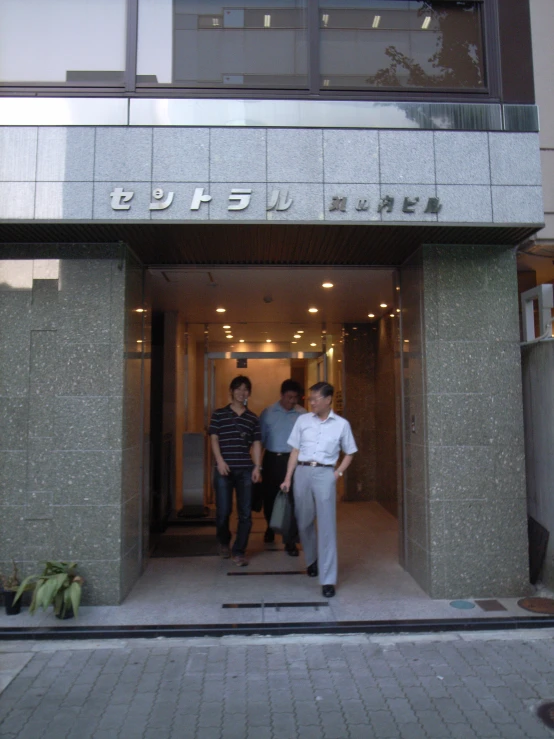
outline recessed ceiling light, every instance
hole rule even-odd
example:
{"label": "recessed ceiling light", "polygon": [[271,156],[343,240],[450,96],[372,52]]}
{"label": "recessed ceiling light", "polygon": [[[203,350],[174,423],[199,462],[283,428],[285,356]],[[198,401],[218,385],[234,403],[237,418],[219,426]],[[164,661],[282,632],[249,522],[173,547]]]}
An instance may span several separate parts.
{"label": "recessed ceiling light", "polygon": [[297,339],[301,338],[301,334],[296,334],[295,333],[294,338]]}
{"label": "recessed ceiling light", "polygon": [[329,282],[324,282],[323,284],[322,282],[322,287],[325,288],[332,288],[334,286],[333,283]]}
{"label": "recessed ceiling light", "polygon": [[358,327],[354,326],[353,329],[354,330],[358,330]]}
{"label": "recessed ceiling light", "polygon": [[298,330],[298,331],[299,334],[303,334],[304,332],[304,330]]}
{"label": "recessed ceiling light", "polygon": [[141,340],[137,340],[136,343],[143,343],[143,341]]}
{"label": "recessed ceiling light", "polygon": [[226,309],[222,307],[220,307],[216,309],[216,312],[221,313],[227,312],[226,311]]}
{"label": "recessed ceiling light", "polygon": [[390,315],[391,318],[394,318],[395,316],[394,312],[393,314],[392,312]]}
{"label": "recessed ceiling light", "polygon": [[246,341],[243,339],[239,339],[240,344],[241,343],[243,343]]}
{"label": "recessed ceiling light", "polygon": [[271,27],[271,15],[269,14],[265,14],[264,17],[264,27],[269,28]]}
{"label": "recessed ceiling light", "polygon": [[144,311],[144,309],[142,308],[139,308],[135,309],[135,312],[139,313],[143,313]]}
{"label": "recessed ceiling light", "polygon": [[396,291],[400,291],[400,286],[397,286],[396,289]]}
{"label": "recessed ceiling light", "polygon": [[231,339],[234,337],[230,334],[227,334],[226,337],[227,339]]}
{"label": "recessed ceiling light", "polygon": [[336,360],[340,363],[342,360],[340,359]]}
{"label": "recessed ceiling light", "polygon": [[290,342],[293,344],[297,344],[299,342],[295,341]]}
{"label": "recessed ceiling light", "polygon": [[372,24],[372,28],[376,29],[377,28],[378,28],[380,23],[381,17],[380,15],[375,15]]}
{"label": "recessed ceiling light", "polygon": [[317,313],[318,311],[318,309],[314,307],[312,307],[308,309],[308,312],[313,313]]}
{"label": "recessed ceiling light", "polygon": [[386,308],[387,306],[387,304],[385,303],[381,303],[380,306],[382,308]]}
{"label": "recessed ceiling light", "polygon": [[266,343],[270,343],[273,341],[270,339],[266,339]]}
{"label": "recessed ceiling light", "polygon": [[397,311],[395,312],[400,313],[400,309],[399,308],[395,310]]}
{"label": "recessed ceiling light", "polygon": [[310,346],[314,347],[318,345],[315,343],[310,343]]}
{"label": "recessed ceiling light", "polygon": [[229,329],[232,327],[229,325],[223,325],[223,329]]}
{"label": "recessed ceiling light", "polygon": [[369,312],[368,317],[373,318],[375,317],[375,314],[371,313],[370,314]]}
{"label": "recessed ceiling light", "polygon": [[410,340],[406,339],[405,338],[404,343],[409,343],[409,341]]}
{"label": "recessed ceiling light", "polygon": [[431,16],[426,16],[421,26],[422,30],[426,30],[429,28],[432,18],[431,20]]}

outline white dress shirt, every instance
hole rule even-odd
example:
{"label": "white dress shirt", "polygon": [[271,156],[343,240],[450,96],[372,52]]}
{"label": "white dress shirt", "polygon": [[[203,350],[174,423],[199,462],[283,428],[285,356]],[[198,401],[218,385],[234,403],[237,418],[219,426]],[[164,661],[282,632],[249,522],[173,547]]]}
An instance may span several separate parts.
{"label": "white dress shirt", "polygon": [[304,462],[314,461],[326,465],[335,465],[338,459],[341,450],[348,455],[354,454],[357,449],[350,425],[346,420],[336,414],[331,410],[327,418],[322,422],[315,413],[306,413],[298,418],[288,439],[288,444],[293,448],[299,450],[298,462]]}

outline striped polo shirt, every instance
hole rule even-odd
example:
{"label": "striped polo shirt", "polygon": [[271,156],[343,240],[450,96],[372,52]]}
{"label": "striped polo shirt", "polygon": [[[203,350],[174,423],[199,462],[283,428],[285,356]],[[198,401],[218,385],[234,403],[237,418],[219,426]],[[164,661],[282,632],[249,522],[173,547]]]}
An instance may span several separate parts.
{"label": "striped polo shirt", "polygon": [[261,441],[261,434],[259,420],[255,414],[247,409],[240,416],[228,405],[223,408],[217,409],[212,415],[208,432],[210,436],[217,435],[222,457],[230,468],[248,468],[253,466],[250,449],[254,441]]}

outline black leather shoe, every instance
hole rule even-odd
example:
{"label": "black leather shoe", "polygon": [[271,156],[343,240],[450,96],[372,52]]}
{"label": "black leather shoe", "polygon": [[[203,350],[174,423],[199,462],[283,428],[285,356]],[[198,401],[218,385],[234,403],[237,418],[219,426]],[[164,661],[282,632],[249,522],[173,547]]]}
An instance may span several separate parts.
{"label": "black leather shoe", "polygon": [[322,595],[327,598],[332,598],[335,594],[335,587],[332,585],[323,585],[322,588]]}
{"label": "black leather shoe", "polygon": [[307,571],[307,575],[310,577],[315,577],[318,575],[318,571],[317,560],[315,562],[308,566]]}
{"label": "black leather shoe", "polygon": [[265,533],[264,536],[264,543],[273,543],[275,538],[275,534],[273,530],[269,528],[267,528]]}
{"label": "black leather shoe", "polygon": [[299,552],[296,546],[294,544],[290,546],[286,546],[285,549],[288,555],[292,557],[297,557],[299,556]]}

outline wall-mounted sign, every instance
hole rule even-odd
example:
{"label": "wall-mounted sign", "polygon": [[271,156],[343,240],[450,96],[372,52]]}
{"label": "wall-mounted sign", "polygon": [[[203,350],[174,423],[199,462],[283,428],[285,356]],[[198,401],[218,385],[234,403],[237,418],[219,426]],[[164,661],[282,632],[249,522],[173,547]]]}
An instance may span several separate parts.
{"label": "wall-mounted sign", "polygon": [[[428,197],[426,201],[418,196],[406,196],[402,199],[397,199],[388,194],[373,203],[368,198],[360,197],[354,198],[353,206],[356,211],[370,211],[392,213],[396,208],[406,214],[416,214],[416,207],[420,209],[425,205],[423,212],[427,214],[438,214],[442,207],[439,197]],[[254,195],[252,188],[232,188],[228,197],[227,211],[242,211],[248,208]],[[115,187],[110,194],[111,208],[115,211],[131,211],[133,204],[134,191],[127,190],[123,187]],[[274,189],[266,204],[266,211],[287,211],[294,202],[287,189]],[[152,199],[149,205],[149,211],[159,211],[168,209],[173,205],[175,193],[170,191],[166,194],[162,188],[155,188],[152,192]],[[212,200],[212,196],[202,187],[196,187],[188,207],[189,211],[197,211]],[[327,210],[346,214],[349,199],[343,195],[339,194],[332,197]]]}

